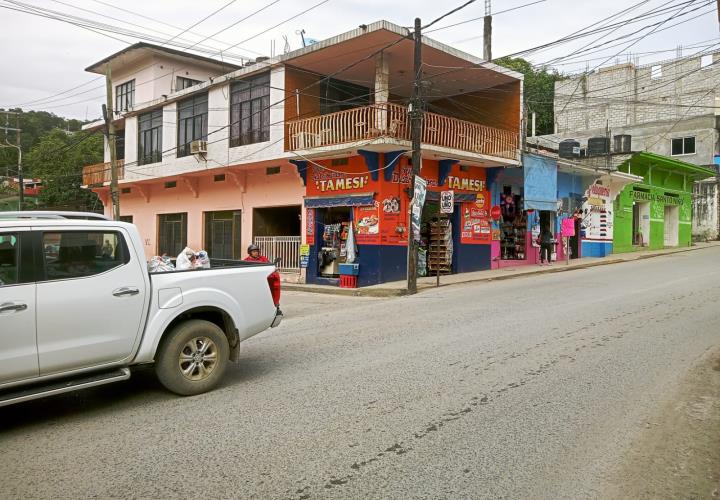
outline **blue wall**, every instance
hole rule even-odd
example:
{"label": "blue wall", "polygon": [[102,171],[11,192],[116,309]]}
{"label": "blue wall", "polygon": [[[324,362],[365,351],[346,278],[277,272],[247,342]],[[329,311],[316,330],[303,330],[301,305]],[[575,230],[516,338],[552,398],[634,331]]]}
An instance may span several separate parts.
{"label": "blue wall", "polygon": [[588,241],[582,241],[582,246],[581,255],[584,257],[604,257],[613,253],[613,247],[612,242]]}

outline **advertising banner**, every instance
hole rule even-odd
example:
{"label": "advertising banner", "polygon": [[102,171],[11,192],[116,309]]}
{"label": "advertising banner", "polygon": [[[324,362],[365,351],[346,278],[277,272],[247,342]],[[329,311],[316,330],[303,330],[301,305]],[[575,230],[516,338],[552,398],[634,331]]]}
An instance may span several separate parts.
{"label": "advertising banner", "polygon": [[420,241],[420,229],[422,214],[422,209],[424,205],[427,191],[427,182],[421,177],[415,175],[415,181],[414,194],[411,206],[411,226],[412,224],[413,237],[416,241]]}
{"label": "advertising banner", "polygon": [[440,198],[440,212],[442,213],[449,214],[453,213],[454,209],[454,191],[450,190],[451,191],[442,191]]}

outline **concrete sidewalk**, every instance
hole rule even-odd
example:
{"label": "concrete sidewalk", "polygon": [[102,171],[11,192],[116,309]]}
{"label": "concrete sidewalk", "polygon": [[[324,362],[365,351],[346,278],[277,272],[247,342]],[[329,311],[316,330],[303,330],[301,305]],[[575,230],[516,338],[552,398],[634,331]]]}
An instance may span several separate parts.
{"label": "concrete sidewalk", "polygon": [[[720,241],[704,243],[695,243],[692,247],[657,250],[649,250],[618,254],[614,254],[603,258],[595,258],[591,257],[571,260],[569,265],[564,262],[554,262],[551,266],[525,265],[516,267],[440,276],[440,286],[446,286],[458,284],[510,279],[549,273],[554,273],[640,260],[650,258],[711,248],[720,247]],[[406,281],[403,280],[354,289],[348,289],[323,285],[299,284],[293,284],[283,283],[283,290],[297,291],[352,296],[382,297],[401,296],[406,294]],[[418,277],[418,292],[436,287],[436,277]]]}

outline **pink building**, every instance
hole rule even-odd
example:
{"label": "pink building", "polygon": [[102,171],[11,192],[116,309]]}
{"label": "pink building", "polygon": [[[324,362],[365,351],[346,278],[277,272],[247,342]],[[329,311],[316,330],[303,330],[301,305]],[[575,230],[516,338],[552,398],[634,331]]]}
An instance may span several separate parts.
{"label": "pink building", "polygon": [[[207,249],[213,258],[243,258],[247,245],[257,242],[270,257],[281,257],[286,279],[319,282],[317,255],[323,245],[314,238],[325,226],[316,226],[318,220],[350,219],[356,203],[378,204],[394,172],[397,176],[410,155],[410,132],[407,106],[412,92],[412,41],[403,27],[380,21],[274,58],[259,58],[241,67],[140,42],[87,68],[89,72],[103,73],[111,65],[119,135],[118,158],[122,158],[120,204],[122,217],[135,223],[144,238],[147,256],[178,253],[185,246]],[[423,54],[426,106],[421,154],[437,178],[467,174],[468,179],[484,179],[484,168],[519,164],[518,152],[522,102],[522,76],[430,39],[424,39]],[[361,182],[332,182],[333,192],[310,193],[308,173],[321,171],[337,178],[354,174],[342,165],[359,165],[375,180],[376,192],[362,192]],[[110,214],[109,163],[85,167],[84,184],[98,193]],[[383,266],[383,242],[368,239],[368,250],[360,255],[378,255],[360,265]],[[300,244],[313,244],[308,270],[300,269]],[[395,279],[397,273],[370,274],[367,283]],[[462,194],[468,204],[479,196],[471,190]],[[99,121],[84,128],[97,131],[104,125]],[[397,199],[407,196],[399,183]],[[406,246],[401,237],[393,246]],[[328,215],[332,206],[340,216]],[[390,229],[401,234],[399,224]]]}

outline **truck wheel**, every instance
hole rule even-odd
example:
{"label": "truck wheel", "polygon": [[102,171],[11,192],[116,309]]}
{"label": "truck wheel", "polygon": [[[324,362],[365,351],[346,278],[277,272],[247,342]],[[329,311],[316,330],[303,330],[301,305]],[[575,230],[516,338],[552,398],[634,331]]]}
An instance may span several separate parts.
{"label": "truck wheel", "polygon": [[227,366],[229,357],[229,343],[224,333],[216,324],[203,320],[188,320],[177,325],[162,341],[157,354],[155,368],[158,379],[170,391],[183,396],[194,395],[209,391],[215,387],[221,379]]}

